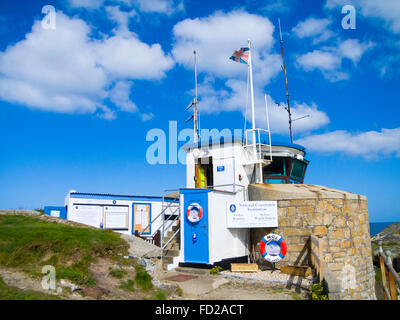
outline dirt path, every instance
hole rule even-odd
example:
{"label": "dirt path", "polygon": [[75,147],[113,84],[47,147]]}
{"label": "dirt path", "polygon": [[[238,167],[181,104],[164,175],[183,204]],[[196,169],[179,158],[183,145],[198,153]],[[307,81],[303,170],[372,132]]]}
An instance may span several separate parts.
{"label": "dirt path", "polygon": [[167,283],[173,283],[179,286],[182,291],[181,296],[177,299],[208,300],[306,300],[310,299],[309,293],[308,289],[293,285],[287,287],[283,284],[277,285],[266,282],[254,280],[247,280],[235,278],[229,278],[222,275],[210,275],[208,271],[202,270],[181,271],[179,270],[161,273],[157,275],[160,281]]}

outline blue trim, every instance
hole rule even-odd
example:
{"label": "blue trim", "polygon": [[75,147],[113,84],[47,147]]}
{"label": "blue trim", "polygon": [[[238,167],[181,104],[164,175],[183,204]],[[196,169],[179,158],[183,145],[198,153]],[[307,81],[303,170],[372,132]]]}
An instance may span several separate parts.
{"label": "blue trim", "polygon": [[144,235],[151,235],[151,222],[150,224],[152,217],[152,204],[150,203],[141,203],[133,202],[132,205],[132,228],[131,232],[133,235],[135,234],[134,229],[134,224],[135,226],[134,219],[134,206],[137,205],[149,205],[149,224],[150,222],[149,232],[143,233],[144,232],[139,232],[139,234]]}
{"label": "blue trim", "polygon": [[65,205],[64,207],[58,206],[45,206],[44,209],[44,213],[49,216],[51,215],[51,211],[53,210],[55,211],[59,211],[59,218],[66,219],[67,219],[67,211]]}
{"label": "blue trim", "polygon": [[210,136],[208,140],[202,138],[199,142],[195,143],[188,143],[183,146],[183,149],[187,149],[200,148],[206,146],[210,146],[216,144],[234,143],[237,142],[242,143],[243,141],[243,137],[241,136],[235,136],[225,137],[223,136],[218,139],[214,137]]}
{"label": "blue trim", "polygon": [[180,194],[185,194],[202,193],[208,193],[214,190],[208,189],[192,188],[179,188]]}
{"label": "blue trim", "polygon": [[[242,136],[236,136],[238,135],[234,136],[230,136],[226,137],[224,136],[217,138],[211,136],[206,139],[200,139],[200,141],[196,143],[190,142],[184,145],[183,148],[187,150],[189,149],[200,148],[206,146],[211,146],[217,144],[234,143],[236,142],[243,143],[244,139]],[[272,146],[278,146],[292,148],[296,149],[300,151],[304,152],[304,156],[306,153],[306,151],[304,146],[298,144],[282,142],[276,142],[272,141]],[[267,144],[268,143],[266,139],[266,137],[261,137],[261,143]]]}
{"label": "blue trim", "polygon": [[[71,193],[70,196],[72,198],[80,198],[101,199],[117,200],[142,201],[163,201],[162,197],[154,196],[139,196],[121,195],[105,194],[83,193]],[[165,203],[166,202],[173,202],[177,203],[180,201],[173,198],[164,198]]]}

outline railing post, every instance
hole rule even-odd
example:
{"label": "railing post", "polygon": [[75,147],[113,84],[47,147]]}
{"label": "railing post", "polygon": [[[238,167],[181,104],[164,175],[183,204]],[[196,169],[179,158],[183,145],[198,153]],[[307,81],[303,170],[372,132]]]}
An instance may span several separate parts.
{"label": "railing post", "polygon": [[319,252],[320,268],[320,282],[322,282],[324,277],[324,258],[323,253],[325,248],[324,247],[324,241],[321,236],[320,238],[319,236],[319,249],[318,247]]}
{"label": "railing post", "polygon": [[[392,300],[396,300],[398,299],[397,294],[396,285],[394,277],[390,271],[389,269],[388,275],[389,285],[389,289],[391,297]],[[393,266],[391,257],[391,253],[388,249],[388,251],[386,251],[386,261],[385,261],[387,266]]]}
{"label": "railing post", "polygon": [[161,247],[162,247],[164,235],[165,230],[164,226],[165,228],[165,219],[164,202],[164,194],[163,192],[162,203],[162,212],[163,210],[162,219],[162,225],[161,242]]}
{"label": "railing post", "polygon": [[383,250],[382,246],[382,242],[380,240],[379,245],[379,249],[378,251],[379,253],[380,267],[382,279],[382,283],[384,294],[384,298],[385,300],[389,300],[390,298],[390,294],[387,287],[386,270]]}

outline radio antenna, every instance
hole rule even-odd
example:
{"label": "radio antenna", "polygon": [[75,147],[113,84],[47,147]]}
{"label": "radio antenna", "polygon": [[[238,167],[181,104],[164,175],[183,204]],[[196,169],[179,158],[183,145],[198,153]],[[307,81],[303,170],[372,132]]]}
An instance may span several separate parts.
{"label": "radio antenna", "polygon": [[192,101],[190,105],[185,109],[188,110],[193,107],[193,115],[185,122],[191,121],[193,118],[194,122],[194,131],[193,140],[194,142],[198,142],[200,138],[199,129],[199,114],[197,106],[198,100],[197,79],[197,55],[196,50],[193,51],[194,57],[194,66],[195,86],[195,97]]}
{"label": "radio antenna", "polygon": [[280,41],[282,57],[282,67],[284,74],[285,80],[286,94],[287,104],[287,108],[284,108],[288,111],[289,119],[289,124],[290,138],[292,144],[293,142],[292,123],[292,118],[290,106],[289,95],[288,86],[286,69],[285,64],[284,56],[283,43],[281,27],[280,20],[278,17],[279,30],[280,36]]}

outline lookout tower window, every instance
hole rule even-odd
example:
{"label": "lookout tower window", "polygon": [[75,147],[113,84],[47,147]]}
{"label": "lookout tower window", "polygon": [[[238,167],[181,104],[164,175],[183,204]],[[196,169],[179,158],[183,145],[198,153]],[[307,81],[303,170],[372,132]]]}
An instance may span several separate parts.
{"label": "lookout tower window", "polygon": [[273,162],[263,168],[263,178],[265,183],[303,183],[305,171],[308,163],[289,157],[273,157]]}
{"label": "lookout tower window", "polygon": [[292,165],[291,173],[290,176],[297,179],[303,179],[303,176],[305,167],[305,163],[298,160],[294,159]]}
{"label": "lookout tower window", "polygon": [[287,169],[289,164],[289,160],[288,158],[278,157],[274,157],[272,163],[264,168],[264,176],[278,176],[276,175],[282,176],[286,176],[287,174]]}

